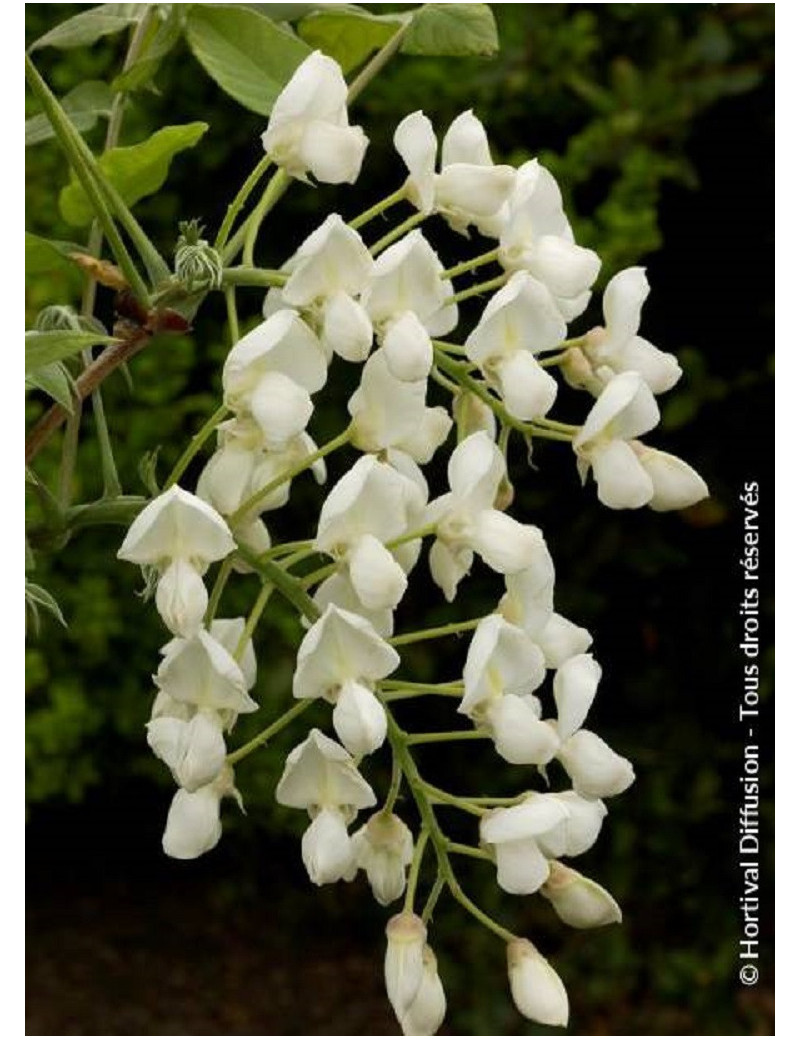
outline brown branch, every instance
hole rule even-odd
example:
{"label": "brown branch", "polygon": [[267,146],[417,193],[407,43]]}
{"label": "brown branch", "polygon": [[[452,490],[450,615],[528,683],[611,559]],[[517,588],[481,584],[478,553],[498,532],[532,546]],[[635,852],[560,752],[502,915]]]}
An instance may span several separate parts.
{"label": "brown branch", "polygon": [[[76,381],[75,386],[78,399],[83,401],[114,371],[146,346],[153,334],[151,330],[146,328],[137,328],[127,337],[108,346],[83,372]],[[53,405],[39,420],[34,426],[26,440],[25,449],[26,465],[30,463],[54,433],[64,422],[68,416],[68,412],[60,405]]]}

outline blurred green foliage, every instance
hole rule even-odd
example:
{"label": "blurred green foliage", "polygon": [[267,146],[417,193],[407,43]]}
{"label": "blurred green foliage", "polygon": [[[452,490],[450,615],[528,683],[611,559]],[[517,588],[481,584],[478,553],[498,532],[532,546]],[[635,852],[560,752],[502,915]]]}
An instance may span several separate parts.
{"label": "blurred green foliage", "polygon": [[[329,208],[353,215],[396,186],[402,173],[391,147],[392,130],[403,114],[423,107],[440,131],[467,105],[487,122],[497,159],[517,163],[536,154],[557,176],[581,241],[604,258],[603,281],[623,266],[646,259],[655,289],[645,314],[645,335],[680,355],[686,375],[666,401],[659,445],[687,457],[708,479],[714,498],[687,516],[611,515],[583,493],[559,447],[538,450],[530,469],[521,443],[515,453],[518,515],[542,524],[559,569],[558,608],[593,630],[606,679],[592,721],[612,745],[635,761],[640,782],[612,807],[604,836],[584,868],[613,891],[627,914],[625,925],[597,934],[567,934],[541,901],[502,898],[482,865],[465,865],[466,885],[490,910],[552,954],[574,998],[576,1027],[583,1033],[767,1034],[771,1010],[761,991],[738,988],[734,810],[741,753],[733,714],[739,687],[735,612],[738,484],[756,474],[768,492],[767,441],[770,409],[769,284],[758,264],[772,218],[755,186],[770,148],[769,105],[774,7],[768,4],[495,4],[501,47],[499,59],[397,57],[363,95],[355,113],[372,140],[361,182],[355,189],[293,190],[267,228],[262,260],[279,264]],[[34,815],[41,803],[79,802],[94,789],[114,790],[136,778],[154,786],[154,803],[166,806],[170,782],[142,739],[152,693],[149,680],[163,636],[152,609],[136,596],[137,574],[114,560],[122,529],[96,528],[81,532],[57,553],[40,544],[31,579],[53,592],[70,627],[64,632],[46,613],[28,648],[28,798]],[[135,143],[165,124],[206,121],[211,127],[198,147],[176,157],[165,187],[136,210],[163,252],[173,248],[179,220],[200,216],[213,229],[259,154],[264,118],[239,107],[209,80],[181,42],[167,57],[152,86],[135,92],[127,108],[121,144]],[[220,300],[210,299],[198,315],[192,336],[156,342],[131,364],[132,387],[120,374],[106,384],[105,396],[122,484],[128,493],[145,493],[137,474],[141,457],[158,447],[161,476],[218,401],[220,365],[229,345]],[[507,1000],[503,951],[444,902],[436,918],[436,943],[451,1000],[450,1029],[470,1036],[527,1032]],[[304,822],[274,804],[272,792],[294,734],[286,734],[268,751],[245,762],[238,773],[249,816],[226,815],[227,841],[240,844],[244,874],[266,830],[279,827],[299,835]],[[287,702],[299,624],[274,596],[259,638],[259,717],[236,728],[241,740]],[[58,240],[76,237],[57,211],[68,168],[52,140],[27,153],[28,230]],[[111,80],[119,69],[124,41],[119,35],[73,51],[37,51],[37,64],[59,96],[90,80]],[[42,269],[27,287],[28,328],[43,305],[74,301],[80,286],[71,275]],[[99,453],[87,409],[72,493],[76,502],[101,494]],[[470,755],[461,785],[498,792],[520,787],[520,770]],[[276,537],[299,537],[320,496],[309,481],[295,483],[292,508],[274,518]],[[456,674],[461,645],[438,652],[422,645],[410,656],[408,675]],[[450,616],[425,583],[404,606],[400,628]],[[350,373],[315,418],[318,440],[338,431]],[[27,5],[28,41],[81,6]],[[465,618],[494,606],[497,584],[476,572],[470,598],[458,600]],[[453,750],[422,759],[434,782],[460,772],[463,762]],[[229,615],[246,610],[256,592],[253,579],[236,582],[223,604]],[[36,461],[38,475],[53,487],[60,458],[58,437]],[[336,892],[306,893],[334,921],[341,912]],[[744,124],[762,151],[735,168]],[[255,322],[261,299],[250,289],[239,294],[241,315]],[[584,414],[586,402],[564,394],[567,420]],[[770,659],[764,657],[762,697],[770,703]],[[101,290],[98,315],[109,324],[111,301]],[[44,401],[30,396],[29,420],[40,414]],[[87,137],[99,149],[102,122]],[[739,307],[729,292],[747,293]]]}

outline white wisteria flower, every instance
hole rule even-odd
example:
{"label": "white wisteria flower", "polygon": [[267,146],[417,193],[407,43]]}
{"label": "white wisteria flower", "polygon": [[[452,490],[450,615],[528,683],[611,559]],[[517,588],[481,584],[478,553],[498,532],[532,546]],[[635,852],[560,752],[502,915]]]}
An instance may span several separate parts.
{"label": "white wisteria flower", "polygon": [[590,411],[581,429],[572,442],[578,458],[579,474],[584,482],[590,468],[597,484],[599,500],[610,509],[638,508],[648,503],[654,495],[653,481],[640,461],[630,442],[655,427],[659,420],[659,409],[652,392],[638,373],[626,372],[611,379]]}
{"label": "white wisteria flower", "polygon": [[534,1022],[550,1026],[566,1027],[569,1016],[569,1006],[568,997],[562,981],[550,964],[527,939],[518,938],[508,944],[507,951],[509,981],[514,1004],[523,1016]]}
{"label": "white wisteria flower", "polygon": [[147,741],[155,755],[170,768],[178,785],[191,793],[212,782],[225,765],[226,749],[220,716],[215,713],[200,711],[187,721],[165,715],[152,719],[147,726]]}
{"label": "white wisteria flower", "polygon": [[299,310],[311,309],[319,329],[320,342],[329,360],[334,352],[348,361],[359,362],[366,360],[372,346],[373,332],[369,317],[357,298],[367,286],[373,271],[374,261],[358,232],[347,225],[339,214],[330,215],[301,245],[286,268],[290,271],[289,278],[280,291],[283,304]]}
{"label": "white wisteria flower", "polygon": [[638,441],[633,441],[631,445],[640,463],[652,481],[654,492],[647,504],[650,509],[659,512],[683,509],[695,504],[710,495],[708,486],[701,476],[685,461],[675,456],[648,446]]}
{"label": "white wisteria flower", "polygon": [[394,143],[409,172],[406,189],[410,202],[425,215],[437,211],[454,229],[465,234],[470,223],[486,234],[492,234],[495,227],[493,222],[506,202],[515,183],[515,170],[508,165],[494,165],[485,129],[471,109],[459,114],[450,126],[442,141],[441,172],[436,174],[437,138],[429,119],[420,111],[408,115],[398,125],[394,137]]}
{"label": "white wisteria flower", "polygon": [[548,288],[564,318],[569,321],[584,312],[590,298],[590,290],[600,270],[600,259],[593,251],[575,244],[572,230],[564,211],[560,190],[552,174],[534,159],[524,164],[517,170],[514,188],[508,205],[500,238],[499,262],[509,271],[526,270]]}
{"label": "white wisteria flower", "polygon": [[338,744],[316,729],[312,729],[307,738],[288,755],[282,776],[276,790],[276,801],[287,807],[307,810],[313,821],[303,836],[301,852],[304,864],[312,882],[319,885],[352,878],[356,870],[353,848],[347,829],[359,810],[376,805],[376,799],[372,789],[359,773],[351,756]]}
{"label": "white wisteria flower", "polygon": [[555,380],[535,359],[539,353],[557,347],[566,336],[566,325],[548,290],[526,271],[518,271],[489,301],[479,322],[466,340],[465,347],[468,358],[480,367],[487,380],[498,387],[510,414],[522,421],[545,416],[555,402],[558,386]]}
{"label": "white wisteria flower", "polygon": [[154,679],[158,688],[174,700],[201,709],[239,714],[254,712],[259,707],[248,695],[248,678],[227,648],[209,632],[201,628],[191,638],[175,638],[162,649],[163,657]]}
{"label": "white wisteria flower", "polygon": [[365,455],[334,485],[322,506],[314,548],[346,562],[349,577],[359,599],[368,610],[393,609],[400,601],[407,587],[407,574],[385,543],[406,534],[422,512],[425,501],[421,499],[419,486],[388,463],[381,462],[373,455]]}
{"label": "white wisteria flower", "polygon": [[617,273],[609,282],[603,296],[604,327],[598,327],[590,331],[584,339],[583,351],[595,370],[606,368],[609,376],[627,371],[638,372],[654,394],[661,394],[671,389],[681,377],[682,370],[676,357],[659,349],[638,335],[643,304],[650,290],[644,267],[631,267]]}
{"label": "white wisteria flower", "polygon": [[531,694],[545,679],[545,665],[543,653],[522,630],[510,624],[495,613],[483,619],[474,632],[467,655],[464,671],[464,696],[457,710],[490,729],[497,752],[510,763],[543,765],[550,761],[560,744],[551,726],[540,720],[541,704]]}
{"label": "white wisteria flower", "polygon": [[382,252],[375,262],[372,279],[362,296],[362,301],[385,351],[386,362],[396,379],[414,382],[427,378],[433,359],[432,337],[444,335],[454,328],[458,320],[458,307],[451,301],[453,290],[451,280],[442,278],[444,268],[436,253],[419,230],[413,230]]}
{"label": "white wisteria flower", "polygon": [[283,167],[290,176],[306,180],[308,172],[318,181],[331,184],[354,183],[359,175],[368,140],[361,127],[349,125],[347,111],[347,85],[337,62],[315,50],[298,67],[274,103],[267,128],[262,137],[264,149],[278,166]]}
{"label": "white wisteria flower", "polygon": [[221,837],[220,804],[223,797],[232,796],[241,807],[241,797],[235,787],[232,769],[226,765],[212,782],[193,791],[179,788],[171,803],[162,840],[162,846],[165,854],[173,858],[187,860],[197,858],[215,847]]}
{"label": "white wisteria flower", "polygon": [[348,411],[352,417],[353,444],[362,451],[378,453],[394,449],[402,452],[418,463],[427,465],[436,450],[446,439],[452,426],[452,421],[443,406],[430,407],[426,404],[427,380],[410,381],[397,379],[390,369],[384,349],[375,351],[363,367],[360,385],[348,401]]}
{"label": "white wisteria flower", "polygon": [[395,815],[387,812],[380,812],[373,815],[361,829],[353,834],[352,841],[357,866],[365,871],[374,896],[380,905],[385,906],[402,896],[406,886],[406,869],[412,861],[414,843],[412,833],[403,821]]}
{"label": "white wisteria flower", "polygon": [[190,635],[199,628],[208,603],[208,596],[202,578],[209,564],[228,556],[236,547],[224,519],[207,503],[174,484],[170,489],[151,501],[134,520],[117,554],[118,558],[136,564],[155,567],[161,573],[156,591],[156,608],[171,632],[181,635]]}
{"label": "white wisteria flower", "polygon": [[311,395],[323,387],[327,377],[326,358],[318,339],[294,309],[285,309],[275,313],[248,333],[233,346],[226,359],[223,370],[223,386],[225,403],[239,415],[252,418],[260,429],[266,448],[280,449],[303,431],[313,412]]}
{"label": "white wisteria flower", "polygon": [[426,512],[426,523],[436,524],[436,539],[430,550],[430,569],[434,580],[442,589],[448,601],[454,600],[458,584],[471,568],[474,552],[478,553],[491,568],[503,574],[517,573],[532,565],[540,552],[546,548],[540,531],[531,525],[524,525],[494,508],[499,487],[506,474],[505,463],[502,453],[485,432],[479,430],[461,442],[453,452],[448,463],[448,476],[450,491],[431,502]]}
{"label": "white wisteria flower", "polygon": [[496,861],[498,885],[509,894],[525,895],[535,893],[546,880],[549,873],[548,855],[553,855],[554,846],[560,849],[563,842],[563,835],[569,815],[569,810],[560,799],[551,794],[530,793],[519,805],[493,810],[480,820],[480,841],[491,848]]}
{"label": "white wisteria flower", "polygon": [[602,672],[599,665],[590,654],[580,654],[569,659],[559,667],[554,678],[553,687],[558,716],[555,727],[560,743],[556,756],[569,774],[576,793],[588,799],[606,798],[621,793],[633,783],[635,776],[631,763],[611,749],[599,736],[582,727],[596,694]]}
{"label": "white wisteria flower", "polygon": [[619,923],[622,919],[622,913],[614,898],[600,885],[571,868],[553,859],[550,864],[550,874],[539,891],[551,904],[561,920],[572,927],[584,929],[604,926],[613,923]]}
{"label": "white wisteria flower", "polygon": [[376,750],[385,741],[387,725],[385,710],[369,684],[384,678],[397,668],[400,658],[396,651],[377,634],[366,619],[330,604],[324,614],[306,633],[298,651],[296,671],[293,680],[293,696],[298,699],[322,698],[334,704],[333,723],[338,736],[353,755],[361,756]]}
{"label": "white wisteria flower", "polygon": [[[318,446],[307,433],[303,432],[285,442],[279,450],[269,450],[265,448],[262,430],[254,420],[249,418],[235,418],[222,423],[217,431],[218,446],[201,473],[197,485],[197,494],[226,517],[238,510],[249,498],[288,470],[316,452]],[[245,531],[261,513],[280,509],[289,501],[292,480],[284,480],[266,495],[260,496],[252,515],[243,527]],[[317,459],[310,468],[317,483],[322,484],[326,478],[325,459]],[[237,524],[237,534],[243,533]]]}

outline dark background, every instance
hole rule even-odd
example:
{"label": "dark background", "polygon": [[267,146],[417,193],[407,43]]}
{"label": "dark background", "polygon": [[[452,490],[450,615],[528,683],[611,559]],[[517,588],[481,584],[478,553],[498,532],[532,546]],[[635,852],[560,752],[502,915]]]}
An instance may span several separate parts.
{"label": "dark background", "polygon": [[[511,928],[530,936],[553,961],[571,993],[573,1031],[580,1034],[771,1035],[772,574],[773,4],[495,5],[502,50],[497,60],[397,58],[363,95],[353,115],[372,138],[364,173],[355,189],[293,190],[267,225],[261,259],[277,266],[330,208],[351,216],[396,186],[402,173],[389,143],[396,122],[422,106],[440,130],[467,105],[486,121],[498,162],[538,155],[560,179],[580,241],[601,251],[604,280],[627,263],[644,262],[654,291],[645,311],[643,334],[681,358],[686,377],[662,402],[663,423],[649,441],[687,459],[706,477],[713,497],[684,514],[610,513],[580,488],[569,453],[558,444],[537,449],[532,471],[516,444],[514,515],[542,526],[558,568],[557,608],[591,629],[605,676],[590,724],[636,765],[637,784],[612,802],[601,840],[576,866],[612,891],[624,909],[624,925],[597,932],[570,932],[541,900],[504,896],[485,864],[464,865],[464,887]],[[36,579],[55,594],[70,624],[66,633],[47,619],[28,650],[28,1032],[35,1034],[390,1034],[398,1032],[382,993],[383,914],[362,881],[313,891],[299,861],[300,815],[275,807],[272,794],[286,750],[302,737],[296,730],[237,771],[248,815],[226,806],[224,841],[200,862],[178,863],[163,858],[159,841],[172,784],[143,744],[152,669],[164,634],[137,596],[135,571],[114,561],[122,531],[98,528],[77,535],[58,555],[38,554]],[[200,215],[212,229],[259,154],[264,120],[223,96],[182,46],[166,60],[153,91],[134,96],[122,141],[138,141],[161,125],[203,119],[212,127],[198,147],[175,161],[165,189],[136,208],[147,228],[169,251],[181,219]],[[191,433],[214,408],[227,344],[220,301],[210,300],[197,318],[194,336],[142,354],[133,364],[134,389],[114,378],[106,394],[124,489],[141,494],[136,464],[160,443],[162,477]],[[762,929],[761,981],[749,989],[738,984],[740,876],[736,850],[743,735],[736,716],[742,684],[738,609],[742,534],[741,485],[759,480],[763,536],[761,637]],[[451,1006],[445,1030],[469,1035],[537,1034],[510,1006],[503,949],[443,896],[431,933]],[[287,699],[298,625],[276,601],[259,631],[259,699],[277,712]],[[429,779],[499,794],[525,786],[525,775],[488,754],[419,751]],[[28,229],[54,238],[75,236],[58,217],[57,196],[67,170],[55,145],[46,143],[28,153]],[[124,40],[113,36],[89,49],[38,52],[37,64],[60,95],[85,78],[107,78],[120,61]],[[398,618],[399,630],[453,617],[421,576]],[[297,481],[291,506],[271,523],[277,536],[298,537],[321,500],[313,484]],[[466,645],[416,649],[404,674],[455,676]],[[457,602],[458,616],[471,617],[496,603],[498,583],[478,568]],[[75,493],[78,502],[99,494],[97,454],[87,418]],[[319,441],[339,430],[350,371],[313,420]],[[72,286],[49,278],[28,286],[28,326],[45,303],[65,301]],[[29,41],[80,7],[27,4]],[[580,422],[588,399],[562,395],[558,418]],[[431,236],[447,258],[470,255],[448,232]],[[225,611],[246,610],[255,586],[242,580]],[[255,321],[261,296],[241,292],[240,313]],[[56,473],[56,443],[37,466],[44,478]],[[597,310],[574,326],[590,327]],[[347,459],[331,464],[334,480]]]}

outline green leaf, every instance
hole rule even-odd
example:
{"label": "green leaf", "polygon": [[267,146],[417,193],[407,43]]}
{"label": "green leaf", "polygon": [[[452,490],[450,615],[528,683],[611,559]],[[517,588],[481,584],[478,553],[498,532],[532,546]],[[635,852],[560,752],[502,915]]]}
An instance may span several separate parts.
{"label": "green leaf", "polygon": [[404,18],[375,16],[365,11],[332,8],[318,11],[302,19],[297,28],[298,33],[312,48],[321,50],[339,63],[345,73],[359,66],[373,53],[386,44],[404,23]]}
{"label": "green leaf", "polygon": [[74,414],[74,382],[67,368],[60,362],[53,362],[30,373],[26,378],[26,386],[41,390],[63,407],[68,414]]}
{"label": "green leaf", "polygon": [[150,83],[157,72],[162,61],[180,39],[184,29],[184,16],[180,5],[173,5],[165,19],[159,22],[153,21],[153,30],[144,44],[140,58],[112,81],[112,90],[119,92],[131,92],[142,88]]}
{"label": "green leaf", "polygon": [[56,276],[60,284],[63,297],[70,298],[80,291],[83,281],[83,276],[77,267],[69,258],[69,252],[85,252],[85,247],[72,243],[54,241],[26,232],[25,237],[25,272],[26,282],[31,282],[42,275]]}
{"label": "green leaf", "polygon": [[268,115],[275,100],[298,66],[310,52],[308,46],[298,38],[255,11],[236,5],[193,4],[189,9],[187,23],[187,37],[192,52],[208,74],[222,89],[245,107],[262,115]]}
{"label": "green leaf", "polygon": [[[172,159],[178,152],[193,147],[208,129],[208,123],[197,122],[184,125],[164,127],[146,140],[136,145],[111,149],[98,158],[99,170],[109,179],[128,206],[157,191],[166,179]],[[71,181],[61,192],[59,204],[62,215],[67,222],[76,226],[87,226],[94,217],[94,211],[88,198],[73,173]]]}
{"label": "green leaf", "polygon": [[[106,83],[99,81],[88,81],[79,85],[62,98],[60,103],[77,130],[84,133],[92,129],[100,117],[108,118],[113,101],[113,91]],[[47,118],[43,113],[26,120],[25,126],[25,146],[28,147],[53,138],[56,134]]]}
{"label": "green leaf", "polygon": [[26,580],[25,587],[25,599],[27,608],[31,611],[35,632],[39,632],[39,607],[50,613],[64,628],[68,627],[63,615],[57,602],[47,590],[40,586]]}
{"label": "green leaf", "polygon": [[319,9],[323,5],[314,3],[306,4],[280,4],[258,3],[248,3],[240,5],[263,14],[270,18],[274,22],[294,22]]}
{"label": "green leaf", "polygon": [[148,7],[144,4],[103,4],[73,16],[55,27],[37,40],[30,46],[30,51],[47,46],[52,46],[64,49],[92,44],[101,37],[121,31],[140,20]]}
{"label": "green leaf", "polygon": [[481,4],[425,4],[416,12],[401,49],[402,53],[413,55],[441,56],[492,55],[497,53],[499,45],[495,20],[489,5]]}
{"label": "green leaf", "polygon": [[47,331],[49,332],[29,331],[25,333],[25,368],[27,377],[44,366],[74,355],[87,348],[97,344],[106,344],[116,342],[114,337],[92,332],[80,332],[69,330]]}

